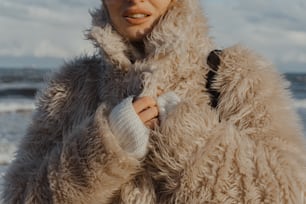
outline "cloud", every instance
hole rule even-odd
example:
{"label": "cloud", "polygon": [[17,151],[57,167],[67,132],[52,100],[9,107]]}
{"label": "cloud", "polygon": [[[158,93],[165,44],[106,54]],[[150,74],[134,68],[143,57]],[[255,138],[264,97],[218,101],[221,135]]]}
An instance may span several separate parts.
{"label": "cloud", "polygon": [[[241,43],[248,47],[253,49],[272,61],[283,71],[306,71],[306,26],[305,22],[306,16],[306,1],[302,0],[293,0],[289,1],[283,0],[272,0],[268,1],[264,0],[234,0],[225,4],[223,1],[202,1],[206,13],[209,19],[212,30],[212,34],[215,38],[216,42],[222,47],[229,46],[236,43]],[[296,69],[290,68],[286,68],[289,64],[296,66]]]}
{"label": "cloud", "polygon": [[80,53],[92,50],[92,46],[85,39],[83,32],[85,30],[90,26],[90,16],[88,10],[96,6],[97,1],[87,1],[86,5],[83,1],[67,1],[63,2],[57,1],[45,1],[31,0],[27,1],[19,0],[2,0],[0,3],[0,24],[1,28],[6,28],[0,30],[1,39],[0,40],[0,56],[13,56],[17,57],[26,56],[40,57],[67,58],[80,54]]}
{"label": "cloud", "polygon": [[13,19],[21,21],[27,23],[28,21],[35,22],[39,22],[43,24],[71,24],[76,25],[75,17],[79,18],[83,23],[82,19],[86,19],[83,15],[88,9],[88,5],[83,7],[77,2],[69,5],[66,1],[62,3],[55,1],[54,2],[50,1],[43,2],[35,1],[31,1],[5,0],[0,1],[0,16],[9,19]]}
{"label": "cloud", "polygon": [[[227,47],[239,42],[265,56],[273,62],[283,71],[290,70],[285,67],[291,65],[296,68],[291,68],[290,71],[306,71],[306,26],[305,22],[306,16],[306,0],[255,0],[233,0],[229,1],[221,0],[199,0],[203,3],[204,10],[209,20],[209,24],[211,28],[211,34],[215,39],[219,48]],[[90,42],[84,40],[83,31],[89,28],[91,21],[88,10],[99,6],[101,0],[67,0],[63,1],[57,0],[0,0],[0,57],[18,57],[21,59],[26,56],[28,63],[31,56],[35,59],[42,58],[58,59],[60,61],[87,52],[92,52],[93,48]]]}

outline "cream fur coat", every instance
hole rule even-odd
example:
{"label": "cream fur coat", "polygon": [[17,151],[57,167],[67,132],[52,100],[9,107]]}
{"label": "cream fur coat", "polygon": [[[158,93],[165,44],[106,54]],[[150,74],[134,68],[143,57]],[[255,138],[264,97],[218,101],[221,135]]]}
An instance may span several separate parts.
{"label": "cream fur coat", "polygon": [[[219,106],[215,109],[209,105],[209,95],[205,87],[209,67],[206,62],[209,51],[216,49],[208,35],[206,22],[197,0],[176,0],[145,41],[145,51],[141,54],[113,30],[102,8],[93,13],[93,26],[88,35],[100,50],[101,56],[89,57],[82,57],[66,65],[48,81],[48,86],[37,95],[37,109],[26,135],[20,145],[16,158],[5,175],[5,189],[3,196],[5,204],[28,203],[56,203],[105,204],[109,203],[154,204],[188,203],[192,204],[209,203],[283,203],[302,204],[306,203],[305,192],[306,192],[305,149],[300,123],[292,107],[292,102],[284,81],[271,65],[250,51],[239,46],[224,49],[221,58],[222,62],[212,87],[220,91]],[[150,132],[149,151],[144,159],[138,160],[126,154],[119,146],[109,127],[108,116],[113,107],[129,95],[147,95],[155,97],[159,87],[165,92],[173,91],[182,99],[161,125]]]}

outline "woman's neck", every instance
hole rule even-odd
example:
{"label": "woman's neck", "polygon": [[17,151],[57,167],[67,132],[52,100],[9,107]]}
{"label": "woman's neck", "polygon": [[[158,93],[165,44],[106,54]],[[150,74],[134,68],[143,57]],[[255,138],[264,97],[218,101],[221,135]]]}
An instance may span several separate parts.
{"label": "woman's neck", "polygon": [[145,45],[143,41],[134,41],[136,42],[131,42],[132,45],[139,53],[144,54],[145,52]]}
{"label": "woman's neck", "polygon": [[133,41],[135,42],[130,42],[131,46],[132,46],[134,51],[131,51],[135,53],[133,55],[131,52],[130,56],[130,59],[132,62],[133,63],[137,60],[145,58],[145,45],[143,41]]}

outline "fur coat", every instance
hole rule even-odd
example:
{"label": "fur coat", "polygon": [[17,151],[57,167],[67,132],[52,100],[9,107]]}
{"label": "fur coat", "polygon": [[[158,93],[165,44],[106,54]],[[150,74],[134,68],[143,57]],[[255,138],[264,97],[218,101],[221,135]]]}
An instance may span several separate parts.
{"label": "fur coat", "polygon": [[[122,203],[140,204],[201,203],[283,203],[302,204],[306,203],[305,192],[306,192],[305,149],[300,122],[292,107],[292,100],[285,81],[268,62],[245,48],[235,46],[224,49],[220,55],[221,63],[214,79],[213,88],[220,92],[218,107],[214,108],[210,106],[210,94],[206,88],[207,74],[210,69],[206,61],[208,54],[216,48],[208,35],[208,25],[197,0],[176,0],[170,7],[168,11],[158,22],[151,33],[144,41],[144,51],[140,52],[131,44],[123,39],[111,26],[103,8],[96,10],[93,14],[93,25],[88,35],[100,50],[100,54],[92,57],[85,56],[68,63],[52,76],[47,85],[37,96],[37,107],[31,124],[21,143],[15,159],[6,173],[3,197],[5,204],[28,203],[68,203],[93,204]],[[150,132],[149,147],[148,153],[142,160],[131,157],[123,151],[109,127],[108,116],[113,107],[125,98],[132,95],[156,97],[159,87],[165,92],[173,91],[181,98],[181,102],[169,113],[163,123]]]}

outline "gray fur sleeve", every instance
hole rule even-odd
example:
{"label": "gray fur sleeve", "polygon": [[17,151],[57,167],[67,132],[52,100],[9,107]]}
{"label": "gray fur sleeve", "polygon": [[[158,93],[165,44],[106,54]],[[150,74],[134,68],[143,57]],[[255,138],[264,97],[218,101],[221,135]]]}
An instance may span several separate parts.
{"label": "gray fur sleeve", "polygon": [[215,88],[220,91],[219,105],[217,109],[220,115],[221,120],[229,121],[233,124],[240,130],[256,134],[256,138],[260,140],[273,141],[277,139],[282,141],[286,141],[296,147],[294,149],[298,151],[298,149],[304,152],[305,148],[303,140],[301,123],[294,109],[293,102],[288,86],[288,82],[275,70],[273,66],[264,59],[256,55],[250,51],[239,46],[235,46],[224,50],[221,56],[221,64],[216,79]]}
{"label": "gray fur sleeve", "polygon": [[292,104],[284,79],[265,60],[238,46],[226,49],[222,53],[220,66],[213,85],[215,89],[220,91],[219,103],[216,109],[204,104],[200,107],[191,100],[180,103],[161,126],[161,134],[152,135],[152,143],[157,145],[151,147],[150,164],[154,162],[156,175],[161,191],[166,192],[177,191],[175,199],[183,200],[187,203],[193,203],[193,198],[200,196],[214,203],[258,203],[262,202],[273,203],[306,203],[306,181],[305,142],[302,135],[301,126]]}
{"label": "gray fur sleeve", "polygon": [[[275,70],[273,66],[264,59],[248,50],[239,46],[235,46],[224,50],[221,56],[221,63],[216,80],[215,88],[221,91],[217,110],[222,121],[226,124],[225,132],[230,141],[237,149],[238,159],[238,163],[242,166],[241,170],[248,174],[266,175],[266,186],[270,185],[275,187],[261,189],[271,195],[271,199],[270,203],[279,203],[283,202],[294,203],[304,203],[306,193],[305,189],[306,183],[306,179],[305,140],[303,136],[301,123],[294,109],[293,101],[288,86],[288,82]],[[274,193],[271,189],[278,189]],[[282,194],[282,198],[277,196]]]}
{"label": "gray fur sleeve", "polygon": [[[110,130],[105,112],[106,110],[105,105],[99,105],[95,109],[93,104],[87,104],[85,99],[82,98],[82,90],[77,86],[72,86],[73,80],[81,84],[80,87],[90,88],[88,84],[82,84],[82,79],[76,80],[74,74],[65,72],[58,75],[49,82],[49,86],[42,92],[38,99],[37,111],[34,116],[31,124],[20,146],[15,160],[11,165],[5,176],[4,192],[3,193],[4,203],[105,203],[109,203],[109,201],[122,184],[130,180],[138,170],[139,166],[139,161],[125,154],[118,144]],[[78,89],[78,99],[82,102],[83,107],[88,107],[84,112],[80,112],[76,115],[70,115],[69,112],[75,112],[79,107],[73,107],[74,93],[74,89]],[[91,83],[94,80],[86,80]],[[92,98],[88,101],[94,101],[94,98]]]}
{"label": "gray fur sleeve", "polygon": [[280,138],[285,133],[294,138],[295,130],[286,130],[287,132],[280,133],[268,125],[266,130],[259,132],[249,128],[242,129],[230,120],[219,120],[216,110],[204,105],[200,108],[191,101],[185,101],[177,106],[175,110],[170,114],[161,128],[161,134],[152,135],[151,143],[156,144],[151,149],[148,163],[154,171],[153,175],[156,179],[161,192],[180,192],[174,195],[173,200],[182,200],[186,203],[193,203],[199,197],[204,198],[212,203],[258,203],[262,202],[273,203],[305,203],[305,188],[306,184],[305,163],[305,155],[298,145]]}

